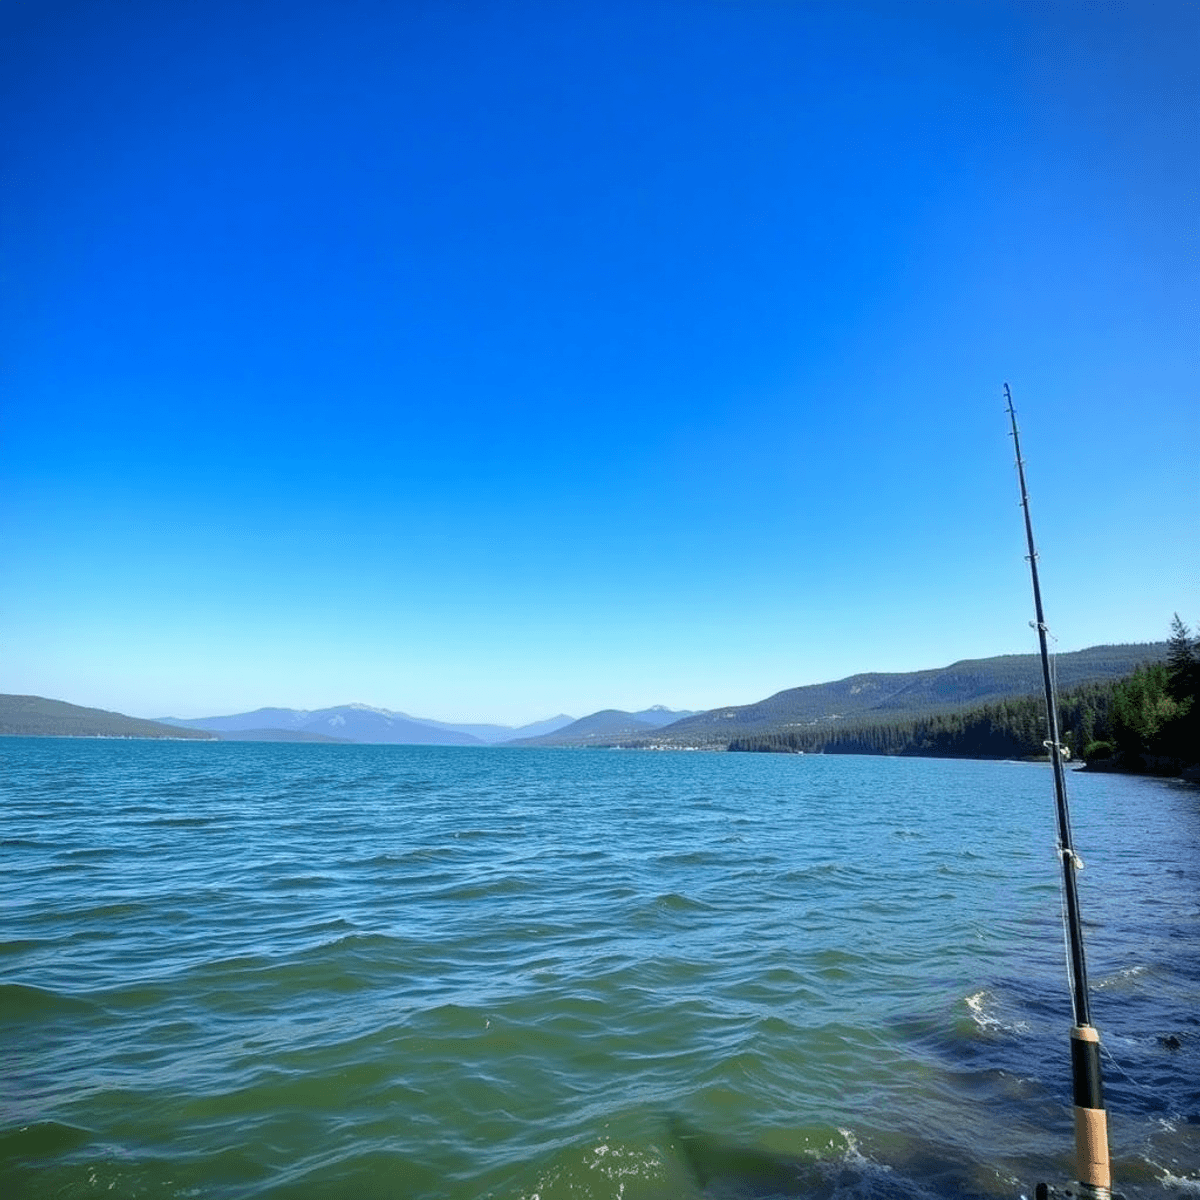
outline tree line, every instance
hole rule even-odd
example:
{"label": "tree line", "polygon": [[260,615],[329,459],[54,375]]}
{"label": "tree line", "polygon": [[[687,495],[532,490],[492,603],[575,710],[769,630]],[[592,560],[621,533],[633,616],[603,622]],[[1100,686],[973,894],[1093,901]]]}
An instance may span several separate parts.
{"label": "tree line", "polygon": [[[1165,661],[1141,667],[1122,679],[1076,686],[1057,698],[1060,735],[1074,757],[1082,757],[1091,765],[1123,770],[1173,774],[1200,761],[1200,639],[1175,615]],[[894,755],[994,759],[1044,757],[1049,734],[1043,697],[1029,696],[967,709],[890,722],[862,720],[807,725],[731,739],[730,751]]]}

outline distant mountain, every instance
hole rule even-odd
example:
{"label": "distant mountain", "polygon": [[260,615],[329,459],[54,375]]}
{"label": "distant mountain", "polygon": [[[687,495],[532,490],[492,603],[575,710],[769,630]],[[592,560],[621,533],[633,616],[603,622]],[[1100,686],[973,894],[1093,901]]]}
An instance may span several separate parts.
{"label": "distant mountain", "polygon": [[457,724],[441,722],[429,719],[421,719],[422,723],[441,729],[468,734],[487,744],[500,744],[523,738],[530,738],[553,732],[572,723],[576,718],[561,714],[552,718],[518,727],[490,724]]}
{"label": "distant mountain", "polygon": [[263,708],[245,713],[190,719],[169,717],[159,718],[162,722],[183,728],[209,730],[227,739],[248,740],[327,740],[377,743],[467,745],[498,744],[551,732],[572,723],[574,718],[563,715],[520,727],[491,724],[456,724],[412,717],[406,714],[360,704],[353,704],[315,711],[280,708]]}
{"label": "distant mountain", "polygon": [[435,726],[400,713],[360,704],[352,704],[314,711],[281,708],[264,708],[247,713],[194,719],[162,718],[164,722],[183,728],[202,730],[220,734],[245,734],[249,730],[263,733],[296,732],[319,734],[340,740],[367,743],[443,745],[482,745],[483,740],[470,734]]}
{"label": "distant mountain", "polygon": [[671,710],[661,705],[656,705],[647,709],[632,713],[633,717],[654,727],[659,727],[673,723],[696,714],[696,710]]}
{"label": "distant mountain", "polygon": [[610,744],[613,740],[652,733],[654,730],[693,714],[671,711],[659,705],[637,713],[631,713],[620,710],[603,710],[571,723],[545,735],[514,740],[512,745],[531,746],[578,746],[598,744]]}
{"label": "distant mountain", "polygon": [[298,729],[289,730],[279,729],[249,729],[245,730],[223,730],[213,735],[223,741],[281,742],[296,743],[321,743],[354,744],[351,739],[335,737],[311,731]]}
{"label": "distant mountain", "polygon": [[134,718],[100,709],[77,706],[61,701],[26,695],[0,695],[0,735],[15,736],[54,736],[175,739],[213,740],[213,734],[204,731],[184,729],[167,724]]}
{"label": "distant mountain", "polygon": [[520,738],[535,737],[554,732],[574,722],[575,718],[562,714],[543,721],[536,722],[514,729],[500,741],[507,742]]}
{"label": "distant mountain", "polygon": [[253,712],[220,717],[185,719],[170,717],[156,718],[160,722],[178,727],[222,732],[255,729],[277,729],[300,728],[300,719],[310,715],[296,710],[277,708],[262,708]]}
{"label": "distant mountain", "polygon": [[[1040,655],[1029,654],[960,661],[947,667],[907,673],[855,675],[839,681],[788,689],[754,704],[715,709],[679,720],[640,740],[640,744],[724,747],[733,736],[778,732],[804,725],[900,720],[1037,693],[1042,687]],[[1054,665],[1059,690],[1129,675],[1137,666],[1166,658],[1166,643],[1101,646],[1056,656]],[[636,738],[622,744],[639,744]]]}
{"label": "distant mountain", "polygon": [[[725,707],[699,713],[677,712],[658,705],[636,713],[607,709],[575,721],[564,715],[516,729],[495,725],[451,725],[357,703],[314,711],[268,708],[228,716],[150,721],[33,696],[0,695],[0,735],[147,737],[225,737],[238,740],[330,740],[375,743],[439,745],[604,746],[608,745],[725,748],[733,737],[781,732],[816,724],[846,728],[854,724],[886,724],[1037,693],[1041,690],[1040,657],[1033,654],[960,661],[946,667],[906,673],[867,673],[832,682],[787,689],[754,704]],[[1121,678],[1145,663],[1165,660],[1167,647],[1161,643],[1100,646],[1056,656],[1055,666],[1058,689]]]}

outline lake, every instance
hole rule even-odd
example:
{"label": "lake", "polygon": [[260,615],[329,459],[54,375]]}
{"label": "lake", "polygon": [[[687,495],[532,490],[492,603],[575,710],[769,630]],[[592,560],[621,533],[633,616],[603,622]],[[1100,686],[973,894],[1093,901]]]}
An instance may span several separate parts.
{"label": "lake", "polygon": [[[858,757],[0,738],[0,1037],[0,1193],[7,1197],[428,1198],[538,1200],[684,1197],[1030,1195],[1037,1181],[1072,1178],[1067,992],[1050,769],[1032,764]],[[1170,781],[1071,773],[1069,783],[1096,1024],[1102,1030],[1116,1189],[1135,1199],[1200,1193],[1200,788]]]}

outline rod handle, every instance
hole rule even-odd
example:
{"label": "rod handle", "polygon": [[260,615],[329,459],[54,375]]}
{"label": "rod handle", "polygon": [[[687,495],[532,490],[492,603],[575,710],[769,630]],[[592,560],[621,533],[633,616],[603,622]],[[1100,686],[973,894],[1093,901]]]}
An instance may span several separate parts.
{"label": "rod handle", "polygon": [[1100,1063],[1100,1043],[1098,1031],[1090,1025],[1076,1025],[1071,1030],[1071,1038],[1076,1164],[1078,1180],[1088,1196],[1099,1198],[1110,1196],[1111,1176],[1107,1127],[1107,1114],[1104,1110]]}

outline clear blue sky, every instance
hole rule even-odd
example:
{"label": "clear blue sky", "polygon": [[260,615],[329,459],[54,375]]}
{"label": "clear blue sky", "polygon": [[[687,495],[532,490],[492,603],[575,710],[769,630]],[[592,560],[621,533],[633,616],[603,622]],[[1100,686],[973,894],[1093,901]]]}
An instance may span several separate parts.
{"label": "clear blue sky", "polygon": [[1200,619],[1200,240],[1200,7],[1192,3],[510,2],[339,0],[10,0],[0,8],[0,687],[153,717],[364,702],[440,719],[521,722],[563,712],[748,703],[788,686],[1036,648],[1002,384],[1012,382],[1025,442],[1049,619],[1061,649],[1164,638],[1173,612]]}

